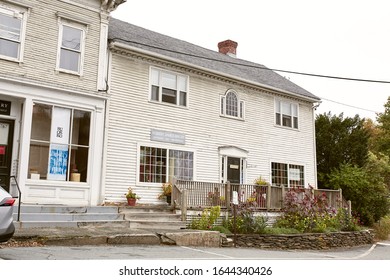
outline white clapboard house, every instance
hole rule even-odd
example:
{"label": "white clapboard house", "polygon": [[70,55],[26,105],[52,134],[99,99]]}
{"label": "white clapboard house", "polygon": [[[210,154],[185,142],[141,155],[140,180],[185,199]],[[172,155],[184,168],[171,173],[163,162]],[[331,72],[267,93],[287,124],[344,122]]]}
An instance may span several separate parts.
{"label": "white clapboard house", "polygon": [[139,203],[152,204],[160,202],[157,198],[163,182],[171,182],[173,178],[209,182],[252,183],[259,175],[274,186],[282,183],[286,186],[316,186],[315,120],[314,107],[320,101],[318,97],[262,65],[236,58],[237,43],[233,41],[216,42],[217,51],[211,50],[111,18],[109,28],[109,97],[107,110],[103,172],[103,201],[124,201],[124,194],[129,186],[141,197]]}

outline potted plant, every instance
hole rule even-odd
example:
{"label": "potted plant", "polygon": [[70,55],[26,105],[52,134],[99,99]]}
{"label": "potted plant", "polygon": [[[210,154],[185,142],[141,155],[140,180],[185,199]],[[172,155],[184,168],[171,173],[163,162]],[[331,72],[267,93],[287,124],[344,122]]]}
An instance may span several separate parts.
{"label": "potted plant", "polygon": [[136,195],[137,194],[133,192],[131,186],[130,188],[129,186],[128,191],[125,195],[127,199],[129,207],[130,206],[135,206],[136,204],[136,202],[139,198],[140,200],[140,197]]}
{"label": "potted plant", "polygon": [[162,192],[158,197],[159,199],[163,199],[166,198],[167,203],[170,204],[171,204],[172,187],[172,184],[170,183],[164,183],[162,186]]}

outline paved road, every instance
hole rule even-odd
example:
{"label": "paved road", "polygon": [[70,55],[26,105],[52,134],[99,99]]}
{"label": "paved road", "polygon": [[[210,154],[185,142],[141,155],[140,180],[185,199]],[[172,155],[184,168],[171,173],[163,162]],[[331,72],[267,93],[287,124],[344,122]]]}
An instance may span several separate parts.
{"label": "paved road", "polygon": [[200,260],[205,259],[248,259],[271,260],[376,260],[390,260],[390,241],[360,247],[334,250],[320,251],[286,251],[264,250],[248,248],[196,248],[177,246],[91,246],[69,247],[54,246],[50,247],[28,247],[4,248],[0,249],[0,259],[7,260],[122,260],[135,259],[139,260],[156,259],[179,259],[183,260],[196,259]]}

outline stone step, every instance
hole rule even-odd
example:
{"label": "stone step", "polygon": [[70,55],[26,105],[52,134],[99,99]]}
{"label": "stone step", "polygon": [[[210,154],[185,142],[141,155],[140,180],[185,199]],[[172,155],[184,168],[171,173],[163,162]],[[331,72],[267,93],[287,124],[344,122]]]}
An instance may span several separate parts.
{"label": "stone step", "polygon": [[94,227],[119,227],[130,228],[130,222],[122,220],[123,221],[117,221],[105,220],[107,221],[101,220],[103,221],[83,221],[85,222],[77,221],[36,221],[18,222],[14,222],[16,230],[20,229],[31,228],[71,228]]}
{"label": "stone step", "polygon": [[174,230],[185,229],[186,227],[185,223],[181,221],[168,221],[170,222],[155,220],[148,219],[146,220],[129,220],[130,222],[130,229],[149,229]]}
{"label": "stone step", "polygon": [[165,205],[161,206],[155,205],[149,206],[151,205],[135,205],[137,206],[125,207],[119,207],[119,213],[152,213],[171,213],[173,212],[171,208],[170,207]]}
{"label": "stone step", "polygon": [[[66,222],[75,221],[107,221],[124,220],[124,214],[114,213],[113,214],[107,213],[100,214],[98,213],[76,213],[72,214],[68,213],[25,213],[21,212],[20,221],[24,222],[31,221],[62,221]],[[17,215],[15,212],[13,215],[15,222],[17,219]]]}
{"label": "stone step", "polygon": [[126,221],[127,220],[145,220],[149,219],[150,220],[154,220],[163,222],[170,221],[181,221],[181,215],[170,213],[125,213],[124,217]]}
{"label": "stone step", "polygon": [[[114,206],[69,206],[49,205],[22,205],[20,212],[23,213],[58,213],[62,214],[67,213],[73,214],[74,213],[106,213],[113,214],[118,213],[118,207]],[[13,209],[13,212],[16,213],[18,212],[18,207],[16,204]]]}

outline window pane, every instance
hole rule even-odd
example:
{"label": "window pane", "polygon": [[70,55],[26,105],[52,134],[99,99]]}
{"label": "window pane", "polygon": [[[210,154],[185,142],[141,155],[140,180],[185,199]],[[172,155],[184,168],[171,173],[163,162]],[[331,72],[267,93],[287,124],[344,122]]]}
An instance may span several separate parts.
{"label": "window pane", "polygon": [[62,42],[62,46],[63,48],[70,49],[76,51],[80,51],[81,49],[81,44],[82,30],[67,26],[63,26]]}
{"label": "window pane", "polygon": [[29,175],[28,173],[29,178],[36,179],[46,179],[48,168],[49,148],[49,144],[41,143],[37,143],[33,141],[31,141],[29,159]]}
{"label": "window pane", "polygon": [[73,120],[72,139],[72,144],[82,145],[87,146],[89,146],[90,124],[90,112],[87,112],[78,110],[74,110]]}
{"label": "window pane", "polygon": [[186,92],[182,92],[181,90],[180,95],[180,103],[178,103],[182,106],[187,106],[187,94]]}
{"label": "window pane", "polygon": [[71,151],[70,166],[70,180],[73,181],[87,182],[88,159],[88,155],[89,149],[84,147],[72,147]]}
{"label": "window pane", "polygon": [[289,173],[290,187],[300,187],[304,188],[304,167],[299,165],[290,165],[289,168]]}
{"label": "window pane", "polygon": [[178,76],[178,90],[186,92],[184,91],[187,91],[187,78],[183,76]]}
{"label": "window pane", "polygon": [[155,101],[159,101],[159,87],[157,86],[152,85],[152,87],[151,100]]}
{"label": "window pane", "polygon": [[282,102],[282,113],[286,115],[290,115],[291,117],[291,104],[289,103]]}
{"label": "window pane", "polygon": [[176,89],[176,75],[170,74],[165,72],[161,72],[161,86],[172,89]]}
{"label": "window pane", "polygon": [[159,85],[159,71],[155,69],[152,69],[151,72],[151,84],[154,85]]}
{"label": "window pane", "polygon": [[281,125],[281,117],[280,113],[276,113],[275,117],[276,121],[277,126],[278,125]]}
{"label": "window pane", "polygon": [[176,104],[176,94],[177,94],[176,90],[166,89],[168,88],[163,88],[162,91],[162,102],[170,103],[172,104]]}
{"label": "window pane", "polygon": [[32,123],[31,134],[31,139],[35,140],[50,141],[51,122],[52,116],[52,107],[50,106],[39,104],[34,104],[33,109]]}
{"label": "window pane", "polygon": [[166,183],[167,161],[167,150],[165,149],[155,148],[142,146],[140,149],[140,179],[139,177],[140,182],[161,183]]}
{"label": "window pane", "polygon": [[283,126],[289,127],[293,127],[292,126],[291,116],[287,115],[284,115],[282,116]]}
{"label": "window pane", "polygon": [[60,58],[60,68],[65,69],[72,71],[77,72],[79,71],[80,57],[80,53],[78,52],[70,51],[65,49],[61,49]]}
{"label": "window pane", "polygon": [[182,180],[193,180],[193,153],[191,152],[175,150],[170,150],[169,155],[170,159],[169,164],[169,182],[172,182],[174,176],[175,178]]}
{"label": "window pane", "polygon": [[297,129],[298,129],[298,118],[296,117],[293,118],[294,124],[294,128]]}
{"label": "window pane", "polygon": [[287,168],[287,164],[279,163],[272,162],[271,166],[272,172],[272,184],[278,186],[284,185],[286,188],[288,185],[288,179]]}
{"label": "window pane", "polygon": [[298,115],[298,106],[296,104],[292,104],[292,116],[293,116],[297,117]]}
{"label": "window pane", "polygon": [[20,41],[21,25],[21,19],[19,18],[8,16],[9,15],[0,14],[0,37],[6,39],[19,42]]}
{"label": "window pane", "polygon": [[16,42],[8,41],[9,40],[0,39],[0,55],[8,56],[9,57],[18,58],[19,56],[19,48],[20,44]]}
{"label": "window pane", "polygon": [[234,92],[228,92],[226,96],[226,115],[237,117],[238,117],[238,100],[236,94],[232,93]]}

